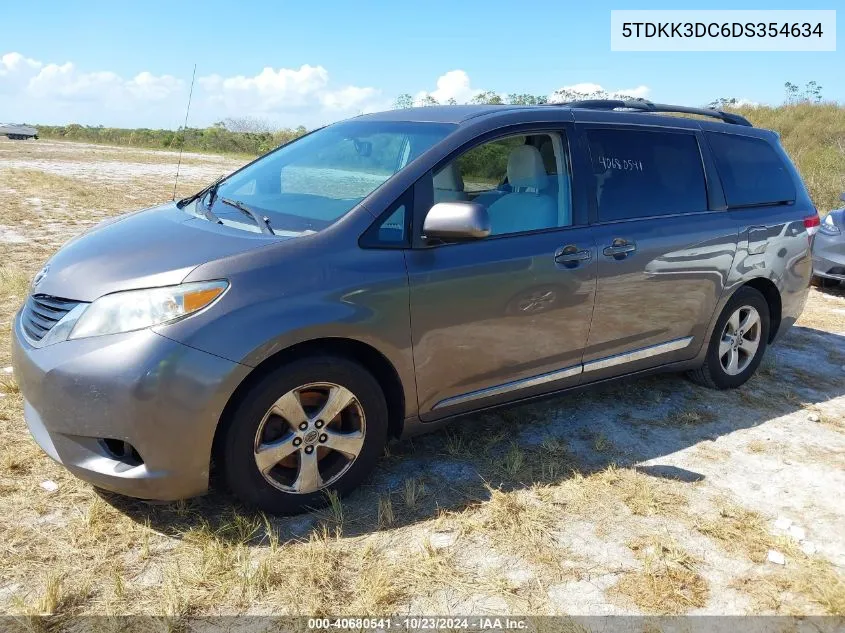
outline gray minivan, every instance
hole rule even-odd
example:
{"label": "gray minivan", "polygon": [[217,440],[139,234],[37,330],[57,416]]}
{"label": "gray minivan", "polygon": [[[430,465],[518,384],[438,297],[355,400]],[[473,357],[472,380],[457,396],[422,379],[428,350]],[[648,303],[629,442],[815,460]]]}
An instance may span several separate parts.
{"label": "gray minivan", "polygon": [[811,271],[809,233],[820,221],[799,177],[772,131],[757,129],[737,114],[636,101],[587,101],[563,105],[426,107],[365,115],[322,128],[267,154],[190,198],[110,219],[68,243],[39,272],[13,326],[13,361],[31,434],[47,454],[95,486],[141,498],[178,499],[206,492],[212,463],[240,500],[272,513],[292,513],[324,503],[326,489],[347,493],[370,472],[389,438],[431,429],[455,416],[627,375],[656,371],[687,371],[698,382],[717,389],[736,387],[753,375],[767,347],[795,322],[805,305]]}

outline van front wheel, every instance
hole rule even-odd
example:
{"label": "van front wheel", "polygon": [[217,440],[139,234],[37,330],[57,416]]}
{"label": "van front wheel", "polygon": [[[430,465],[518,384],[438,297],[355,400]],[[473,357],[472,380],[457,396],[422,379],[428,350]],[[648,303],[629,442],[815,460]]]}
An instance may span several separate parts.
{"label": "van front wheel", "polygon": [[761,362],[767,346],[770,328],[770,317],[768,305],[762,294],[755,289],[747,286],[739,289],[728,302],[718,319],[711,338],[704,363],[701,367],[690,372],[692,380],[704,386],[716,389],[726,389],[739,387],[750,379]]}
{"label": "van front wheel", "polygon": [[230,421],[224,437],[223,451],[223,472],[228,486],[244,503],[274,514],[293,514],[326,504],[329,490],[343,495],[356,487],[372,470],[386,442],[388,425],[386,401],[378,383],[365,368],[345,358],[322,356],[298,360],[282,366],[265,377],[245,394]]}

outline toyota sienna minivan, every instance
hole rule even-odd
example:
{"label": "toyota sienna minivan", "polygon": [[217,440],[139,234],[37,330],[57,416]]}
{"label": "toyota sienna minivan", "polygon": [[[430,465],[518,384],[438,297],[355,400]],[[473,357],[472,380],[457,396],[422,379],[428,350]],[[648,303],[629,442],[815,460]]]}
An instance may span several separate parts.
{"label": "toyota sienna minivan", "polygon": [[328,490],[347,493],[370,473],[389,438],[431,429],[458,415],[651,371],[683,371],[714,390],[738,387],[755,372],[764,353],[798,318],[805,303],[812,266],[809,239],[820,219],[775,133],[755,128],[738,114],[637,101],[586,101],[561,105],[424,107],[366,115],[324,127],[275,150],[188,198],[108,220],[64,245],[34,278],[29,296],[13,323],[13,361],[31,434],[48,455],[94,486],[141,498],[173,500],[206,492],[212,467],[241,501],[271,513],[293,513],[322,504]]}

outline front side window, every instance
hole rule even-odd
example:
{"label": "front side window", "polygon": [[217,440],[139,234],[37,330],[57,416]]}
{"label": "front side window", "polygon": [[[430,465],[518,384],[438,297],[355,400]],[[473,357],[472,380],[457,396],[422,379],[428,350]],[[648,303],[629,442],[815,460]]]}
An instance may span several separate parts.
{"label": "front side window", "polygon": [[[223,202],[223,198],[243,203],[268,218],[272,229],[292,232],[319,231],[340,218],[387,180],[417,157],[454,130],[455,126],[450,124],[406,122],[360,121],[353,120],[328,126],[271,153],[224,181],[220,186],[214,199],[213,211],[217,216],[234,218],[247,223],[251,222],[242,213]],[[207,196],[198,205],[208,203]]]}
{"label": "front side window", "polygon": [[722,133],[708,132],[707,136],[723,186],[728,206],[732,208],[786,203],[795,201],[796,193],[792,178],[780,156],[764,139]]}
{"label": "front side window", "polygon": [[614,221],[642,217],[706,211],[708,207],[704,173],[700,151],[696,137],[692,134],[614,129],[589,129],[587,133],[600,222]]}
{"label": "front side window", "polygon": [[434,202],[471,201],[482,204],[487,210],[491,224],[491,235],[510,234],[572,225],[571,179],[565,135],[555,132],[512,136],[484,143],[465,152],[433,174]]}

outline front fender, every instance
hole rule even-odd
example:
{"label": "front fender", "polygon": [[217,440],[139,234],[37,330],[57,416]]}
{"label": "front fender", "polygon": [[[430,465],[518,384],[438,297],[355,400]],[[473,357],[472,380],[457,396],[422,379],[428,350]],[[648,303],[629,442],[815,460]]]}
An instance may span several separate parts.
{"label": "front fender", "polygon": [[373,347],[392,364],[403,385],[407,407],[414,413],[416,401],[410,328],[409,291],[403,253],[398,250],[369,250],[356,248],[317,258],[285,258],[263,267],[235,270],[222,267],[212,273],[199,271],[194,276],[226,277],[231,286],[221,300],[207,310],[183,320],[154,328],[158,334],[203,351],[254,368],[276,354],[302,342],[336,338],[353,340]]}

